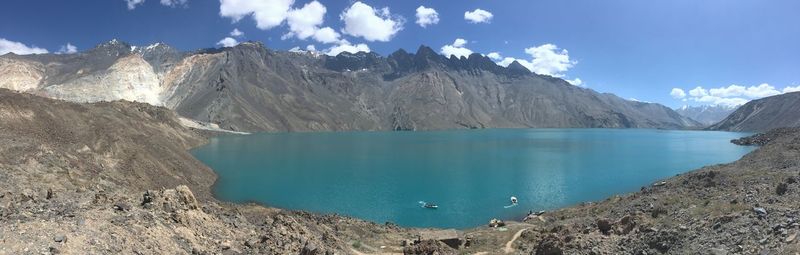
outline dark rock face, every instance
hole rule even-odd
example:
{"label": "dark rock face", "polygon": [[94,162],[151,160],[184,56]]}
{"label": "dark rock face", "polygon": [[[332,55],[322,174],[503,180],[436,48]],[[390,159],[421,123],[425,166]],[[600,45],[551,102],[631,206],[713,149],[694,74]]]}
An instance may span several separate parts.
{"label": "dark rock face", "polygon": [[793,92],[752,101],[742,106],[723,120],[709,127],[710,130],[745,131],[767,131],[773,129],[785,127],[796,127],[800,126],[800,92]]}
{"label": "dark rock face", "polygon": [[[442,56],[427,46],[422,46],[413,54],[400,50],[386,57],[373,53],[343,53],[336,56],[302,53],[273,51],[256,42],[246,42],[234,47],[181,53],[163,43],[135,48],[123,42],[112,41],[82,53],[65,55],[9,56],[39,63],[46,69],[38,89],[47,91],[48,86],[63,84],[82,78],[78,83],[89,83],[109,70],[110,66],[125,59],[130,63],[114,70],[112,78],[128,76],[124,67],[141,72],[142,77],[152,77],[144,95],[156,93],[165,106],[188,118],[217,124],[226,129],[244,131],[420,130],[467,128],[661,128],[678,129],[700,125],[661,105],[628,101],[611,94],[598,93],[589,89],[573,86],[562,79],[534,74],[518,63],[513,63],[507,67],[498,66],[488,58],[479,54],[459,58]],[[152,69],[135,66],[139,58],[145,61]],[[58,91],[75,92],[67,86],[59,86]]]}
{"label": "dark rock face", "polygon": [[474,54],[468,58],[447,58],[422,45],[415,55],[400,50],[385,58],[372,53],[345,53],[332,57],[269,51],[257,46],[246,45],[224,50],[214,64],[192,76],[200,79],[176,85],[176,109],[182,115],[203,121],[218,123],[223,127],[238,130],[270,130],[293,131],[316,130],[421,130],[463,128],[518,127],[603,127],[626,128],[683,128],[698,124],[660,105],[631,102],[609,94],[600,94],[590,90],[573,86],[560,79],[523,72],[524,67],[513,65],[508,68],[498,66],[484,56]]}

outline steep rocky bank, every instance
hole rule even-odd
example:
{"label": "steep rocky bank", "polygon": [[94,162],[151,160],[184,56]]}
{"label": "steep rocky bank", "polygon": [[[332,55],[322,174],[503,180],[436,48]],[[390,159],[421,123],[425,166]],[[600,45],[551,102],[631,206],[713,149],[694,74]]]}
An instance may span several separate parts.
{"label": "steep rocky bank", "polygon": [[415,239],[421,230],[400,228],[392,224],[376,224],[345,217],[289,211],[249,204],[239,205],[218,201],[211,197],[209,188],[215,178],[214,173],[187,153],[187,149],[205,142],[204,131],[192,130],[180,125],[177,115],[170,110],[139,103],[121,102],[82,104],[54,100],[0,89],[0,254],[111,254],[312,254],[417,253],[462,254],[466,253],[513,254],[794,254],[800,251],[796,240],[800,224],[800,187],[797,181],[800,173],[800,133],[793,129],[770,133],[769,139],[752,138],[764,146],[732,163],[706,167],[644,187],[638,192],[533,216],[522,222],[508,222],[502,228],[480,227],[459,233],[471,242],[457,251],[438,241],[427,241],[402,247],[404,240]]}
{"label": "steep rocky bank", "polygon": [[336,216],[324,216],[267,208],[255,205],[233,205],[212,199],[209,189],[216,177],[212,171],[191,156],[186,150],[207,141],[201,134],[180,125],[173,111],[140,103],[122,102],[87,104],[70,103],[0,89],[0,254],[30,254],[53,253],[78,254],[203,254],[236,253],[296,254],[304,251],[350,253],[353,241],[367,242],[379,235],[382,240],[396,238],[395,244],[412,235],[391,225],[387,226]]}

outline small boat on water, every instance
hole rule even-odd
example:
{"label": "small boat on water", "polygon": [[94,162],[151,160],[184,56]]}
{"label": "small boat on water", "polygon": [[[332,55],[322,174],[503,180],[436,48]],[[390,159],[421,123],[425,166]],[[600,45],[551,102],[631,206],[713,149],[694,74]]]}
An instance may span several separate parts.
{"label": "small boat on water", "polygon": [[515,196],[511,196],[510,200],[512,204],[517,204],[518,202],[517,198]]}
{"label": "small boat on water", "polygon": [[432,209],[438,209],[438,205],[431,203],[425,203],[423,207],[425,208]]}

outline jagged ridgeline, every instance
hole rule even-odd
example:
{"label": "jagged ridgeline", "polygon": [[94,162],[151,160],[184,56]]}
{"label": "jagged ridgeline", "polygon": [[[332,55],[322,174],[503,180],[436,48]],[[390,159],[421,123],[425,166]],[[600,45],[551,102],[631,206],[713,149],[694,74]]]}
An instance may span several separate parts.
{"label": "jagged ridgeline", "polygon": [[78,102],[93,102],[125,99],[169,107],[184,117],[217,124],[224,128],[240,131],[378,130],[421,130],[463,128],[521,127],[630,128],[665,128],[676,129],[699,126],[696,122],[662,105],[630,101],[613,95],[571,85],[562,79],[532,73],[517,62],[502,68],[480,53],[461,58],[441,56],[429,47],[421,46],[415,54],[400,50],[384,57],[374,53],[343,53],[336,56],[328,56],[313,52],[290,52],[269,50],[259,42],[246,42],[235,47],[181,52],[163,43],[140,48],[114,39],[82,53],[59,55],[50,54],[21,56],[9,54],[0,57],[0,87]]}

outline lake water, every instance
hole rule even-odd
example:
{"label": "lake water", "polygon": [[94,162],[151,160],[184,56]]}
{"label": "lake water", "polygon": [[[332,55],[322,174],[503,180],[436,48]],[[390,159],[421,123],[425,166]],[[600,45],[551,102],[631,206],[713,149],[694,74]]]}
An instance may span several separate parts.
{"label": "lake water", "polygon": [[[707,165],[735,161],[754,148],[733,145],[728,141],[748,134],[727,132],[618,129],[489,129],[423,132],[268,133],[243,136],[230,135],[212,138],[209,144],[191,151],[196,157],[214,169],[220,177],[213,190],[219,199],[237,202],[255,201],[270,206],[324,213],[337,213],[382,223],[388,221],[404,226],[466,228],[486,224],[493,218],[520,220],[528,211],[550,210],[586,201],[601,200],[616,194],[634,191],[655,181]],[[439,209],[424,209],[419,201],[437,203]],[[516,196],[519,201],[517,206],[507,208],[510,196]]]}

